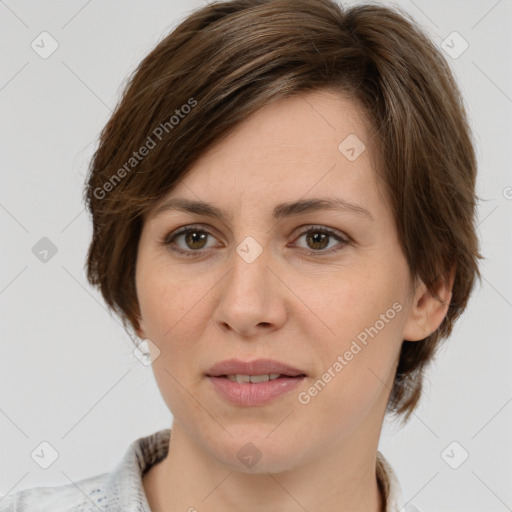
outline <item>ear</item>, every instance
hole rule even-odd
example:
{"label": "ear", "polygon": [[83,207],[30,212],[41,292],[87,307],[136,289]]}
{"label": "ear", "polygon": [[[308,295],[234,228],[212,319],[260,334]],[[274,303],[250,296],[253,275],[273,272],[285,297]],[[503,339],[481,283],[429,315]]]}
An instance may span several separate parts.
{"label": "ear", "polygon": [[420,280],[416,287],[412,304],[409,312],[409,316],[404,327],[403,335],[403,339],[409,341],[417,341],[422,340],[437,330],[446,316],[451,299],[456,267],[454,265],[446,275],[439,276],[435,282],[435,291],[439,299],[433,296],[428,290],[425,284]]}

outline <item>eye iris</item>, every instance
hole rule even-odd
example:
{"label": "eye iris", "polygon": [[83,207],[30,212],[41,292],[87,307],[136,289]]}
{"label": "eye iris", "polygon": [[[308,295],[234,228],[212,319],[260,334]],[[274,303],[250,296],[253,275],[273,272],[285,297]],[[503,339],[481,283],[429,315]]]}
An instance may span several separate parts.
{"label": "eye iris", "polygon": [[[190,231],[185,234],[186,245],[193,249],[200,249],[204,247],[204,243],[207,237],[207,234],[203,232],[194,231]],[[200,246],[194,245],[199,242]]]}
{"label": "eye iris", "polygon": [[308,243],[308,245],[311,240],[313,244],[313,245],[320,244],[320,247],[316,246],[311,248],[319,249],[324,249],[328,244],[328,237],[330,236],[324,233],[317,232],[313,232],[306,235]]}

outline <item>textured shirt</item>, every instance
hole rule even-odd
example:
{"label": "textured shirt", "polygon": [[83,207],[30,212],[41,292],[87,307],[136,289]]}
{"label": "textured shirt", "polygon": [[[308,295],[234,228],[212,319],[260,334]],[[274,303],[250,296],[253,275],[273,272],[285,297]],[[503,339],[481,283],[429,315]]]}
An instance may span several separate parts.
{"label": "textured shirt", "polygon": [[[71,484],[49,487],[37,487],[20,491],[0,498],[0,512],[96,512],[100,511],[119,512],[151,512],[143,485],[142,477],[153,465],[166,458],[168,452],[171,429],[164,429],[145,437],[140,438],[131,443],[124,455],[112,472],[102,474],[86,478]],[[421,512],[417,507],[402,502],[400,486],[393,470],[382,454],[377,451],[377,476],[380,487],[386,497],[385,512]]]}

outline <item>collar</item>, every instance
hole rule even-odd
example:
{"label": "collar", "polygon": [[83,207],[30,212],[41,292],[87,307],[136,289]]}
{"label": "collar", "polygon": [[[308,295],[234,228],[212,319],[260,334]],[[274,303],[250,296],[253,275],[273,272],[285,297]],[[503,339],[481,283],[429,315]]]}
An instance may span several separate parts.
{"label": "collar", "polygon": [[[0,497],[1,510],[15,510],[27,512],[33,512],[41,510],[52,510],[52,512],[67,512],[71,510],[83,512],[151,512],[144,489],[142,479],[145,473],[155,464],[163,460],[168,453],[171,429],[165,429],[133,441],[113,471],[86,478],[66,485],[54,487],[41,487],[23,490],[11,495]],[[394,471],[382,454],[377,451],[377,475],[379,486],[385,498],[385,512],[421,512],[411,504],[402,505],[401,490]]]}

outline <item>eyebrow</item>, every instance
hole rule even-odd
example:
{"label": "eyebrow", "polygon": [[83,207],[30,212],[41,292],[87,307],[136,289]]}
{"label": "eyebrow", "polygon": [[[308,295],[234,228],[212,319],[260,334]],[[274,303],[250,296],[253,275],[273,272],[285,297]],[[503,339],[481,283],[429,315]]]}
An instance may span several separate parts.
{"label": "eyebrow", "polygon": [[[310,199],[302,200],[278,204],[273,210],[272,215],[273,219],[277,221],[306,213],[310,213],[325,210],[336,210],[363,216],[373,221],[374,217],[368,210],[359,205],[347,201],[341,198],[314,198]],[[211,204],[201,201],[182,198],[170,198],[158,207],[151,217],[156,217],[165,212],[173,210],[177,210],[185,212],[219,219],[226,222],[232,220],[233,216],[222,209]]]}

